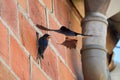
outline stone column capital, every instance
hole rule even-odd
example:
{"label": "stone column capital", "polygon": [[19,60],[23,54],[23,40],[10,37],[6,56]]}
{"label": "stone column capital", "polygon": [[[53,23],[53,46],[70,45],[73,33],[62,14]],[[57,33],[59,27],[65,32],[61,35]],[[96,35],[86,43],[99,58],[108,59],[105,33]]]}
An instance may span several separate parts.
{"label": "stone column capital", "polygon": [[92,13],[88,13],[82,21],[82,26],[85,22],[92,21],[97,21],[102,22],[106,24],[107,27],[108,24],[107,17],[104,15],[98,12],[90,12]]}

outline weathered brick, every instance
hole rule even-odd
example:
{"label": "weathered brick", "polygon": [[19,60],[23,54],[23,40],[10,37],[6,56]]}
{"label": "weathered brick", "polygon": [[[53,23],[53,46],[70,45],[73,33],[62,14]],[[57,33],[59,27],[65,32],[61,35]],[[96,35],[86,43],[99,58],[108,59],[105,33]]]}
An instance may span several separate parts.
{"label": "weathered brick", "polygon": [[0,63],[0,80],[16,80],[14,76],[13,75],[1,61]]}
{"label": "weathered brick", "polygon": [[69,13],[70,13],[68,8],[66,4],[65,5],[64,0],[54,0],[54,3],[55,15],[60,23],[63,25],[68,26],[69,24]]}
{"label": "weathered brick", "polygon": [[20,32],[21,40],[23,44],[29,52],[30,52],[34,59],[36,58],[37,51],[36,40],[36,32],[32,26],[28,23],[24,16],[20,13],[19,14],[19,22]]}
{"label": "weathered brick", "polygon": [[15,34],[18,35],[18,31],[17,20],[17,8],[15,3],[14,0],[1,0],[1,16],[3,19],[10,27]]}
{"label": "weathered brick", "polygon": [[59,80],[76,80],[68,69],[61,61],[62,60],[58,60],[58,62],[59,74],[58,73],[59,77]]}
{"label": "weathered brick", "polygon": [[53,51],[48,47],[45,52],[44,55],[44,59],[42,61],[42,69],[54,80],[58,80],[58,75],[57,62],[57,56],[56,56],[54,52],[53,54]]}
{"label": "weathered brick", "polygon": [[66,52],[67,56],[67,63],[70,68],[72,71],[76,76],[78,80],[83,80],[82,71],[82,65],[81,60],[80,51],[78,51],[75,49],[70,49],[72,50],[68,49],[67,50],[67,54]]}
{"label": "weathered brick", "polygon": [[36,66],[33,62],[32,64],[32,80],[48,80],[44,75]]}
{"label": "weathered brick", "polygon": [[25,53],[16,41],[11,35],[10,37],[10,64],[13,71],[19,76],[21,80],[29,80],[29,74],[30,76],[29,72],[30,74],[29,67],[29,59],[26,55]]}
{"label": "weathered brick", "polygon": [[8,63],[9,57],[8,54],[9,56],[8,49],[8,32],[6,28],[5,28],[1,22],[0,23],[0,38],[1,36],[0,43],[0,56]]}
{"label": "weathered brick", "polygon": [[[66,60],[65,49],[66,48],[62,45],[61,45],[57,43],[61,43],[65,40],[65,36],[59,33],[55,32],[50,32],[51,37],[52,35],[51,41],[52,43],[56,48],[59,52],[62,57]],[[59,26],[58,25],[50,14],[49,15],[49,28],[54,29],[59,29]]]}
{"label": "weathered brick", "polygon": [[45,8],[40,4],[38,0],[29,0],[29,13],[31,18],[35,25],[36,24],[40,24],[44,26],[46,26],[46,17]]}
{"label": "weathered brick", "polygon": [[26,12],[28,12],[27,3],[28,0],[17,0],[17,1],[22,7]]}

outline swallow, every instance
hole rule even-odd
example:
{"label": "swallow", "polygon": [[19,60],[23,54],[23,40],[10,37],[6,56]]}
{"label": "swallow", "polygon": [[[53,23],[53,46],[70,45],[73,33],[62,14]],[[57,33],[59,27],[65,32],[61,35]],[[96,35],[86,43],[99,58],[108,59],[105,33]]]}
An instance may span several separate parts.
{"label": "swallow", "polygon": [[77,41],[79,41],[75,38],[70,37],[66,37],[64,42],[60,43],[62,45],[70,49],[73,49],[71,48],[75,49],[77,46]]}
{"label": "swallow", "polygon": [[89,36],[94,36],[92,35],[87,35],[80,33],[75,32],[71,30],[64,26],[60,26],[62,27],[59,29],[49,29],[41,25],[37,25],[39,24],[35,25],[40,29],[47,31],[52,31],[63,34],[66,36],[75,36],[79,35],[84,37]]}
{"label": "swallow", "polygon": [[[36,25],[39,29],[47,31],[52,31],[62,34],[66,36],[65,41],[61,43],[58,43],[66,47],[71,49],[72,48],[76,48],[77,44],[77,42],[78,40],[73,37],[75,37],[79,35],[83,37],[89,37],[94,35],[87,35],[80,33],[75,32],[71,30],[64,26],[60,26],[62,27],[58,29],[50,29],[45,27],[41,25],[36,24],[38,25]],[[70,38],[70,36],[71,36],[71,37]]]}
{"label": "swallow", "polygon": [[44,59],[44,54],[43,56],[45,49],[46,51],[46,49],[48,45],[48,41],[50,37],[50,35],[48,34],[44,34],[43,36],[38,39],[38,47],[37,60],[39,59],[41,62],[41,59]]}

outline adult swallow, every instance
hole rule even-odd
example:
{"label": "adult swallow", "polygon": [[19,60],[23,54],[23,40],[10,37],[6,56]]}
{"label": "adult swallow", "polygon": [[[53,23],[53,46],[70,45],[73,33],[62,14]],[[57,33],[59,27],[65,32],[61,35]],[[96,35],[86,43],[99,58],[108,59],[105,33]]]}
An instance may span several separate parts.
{"label": "adult swallow", "polygon": [[[60,26],[62,27],[58,29],[49,29],[41,25],[36,24],[38,25],[36,25],[39,29],[47,31],[52,31],[62,34],[66,36],[66,38],[64,42],[58,44],[60,44],[66,46],[66,47],[71,49],[72,48],[76,48],[77,44],[77,42],[78,40],[74,38],[78,35],[79,35],[83,37],[90,37],[94,35],[87,35],[75,32],[71,30],[64,26]],[[70,36],[71,36],[71,37],[70,38]]]}
{"label": "adult swallow", "polygon": [[84,37],[89,36],[87,37],[92,36],[94,35],[87,35],[75,32],[71,30],[64,26],[60,26],[62,27],[59,29],[49,29],[41,25],[37,25],[39,24],[35,25],[40,29],[47,31],[52,31],[63,34],[66,36],[75,36],[80,35]]}
{"label": "adult swallow", "polygon": [[43,36],[38,39],[38,47],[37,60],[40,59],[38,60],[44,59],[44,54],[43,56],[45,49],[46,51],[46,49],[48,45],[48,40],[50,37],[50,35],[48,34],[44,34]]}

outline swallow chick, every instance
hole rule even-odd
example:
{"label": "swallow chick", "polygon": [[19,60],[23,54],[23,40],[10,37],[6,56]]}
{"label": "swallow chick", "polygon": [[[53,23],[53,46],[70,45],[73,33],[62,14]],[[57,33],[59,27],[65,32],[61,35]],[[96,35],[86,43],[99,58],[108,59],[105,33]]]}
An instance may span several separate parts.
{"label": "swallow chick", "polygon": [[60,26],[62,27],[59,29],[49,29],[41,25],[37,25],[39,24],[35,25],[40,29],[47,31],[52,31],[62,34],[66,36],[75,36],[80,35],[84,37],[89,36],[87,37],[92,36],[94,35],[87,35],[75,32],[64,26]]}
{"label": "swallow chick", "polygon": [[50,35],[48,34],[44,34],[43,36],[38,39],[38,47],[37,60],[40,60],[41,63],[41,59],[44,59],[44,52],[46,49],[48,45],[48,41],[50,37]]}
{"label": "swallow chick", "polygon": [[57,43],[64,46],[70,49],[75,49],[77,47],[77,43],[78,41],[76,37],[72,37],[68,36],[65,38],[65,41],[61,43]]}

